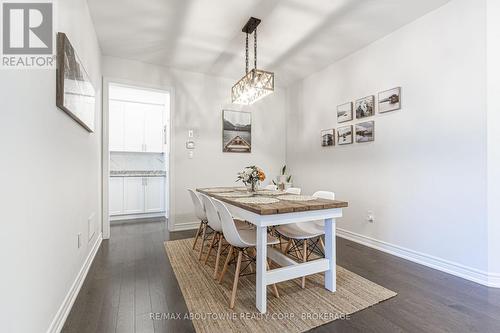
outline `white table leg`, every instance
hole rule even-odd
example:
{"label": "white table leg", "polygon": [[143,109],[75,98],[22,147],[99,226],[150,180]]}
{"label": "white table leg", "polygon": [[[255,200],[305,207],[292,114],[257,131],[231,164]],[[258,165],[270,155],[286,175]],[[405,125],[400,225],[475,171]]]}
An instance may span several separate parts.
{"label": "white table leg", "polygon": [[258,310],[262,313],[266,313],[266,305],[267,301],[266,296],[266,270],[267,248],[267,227],[256,227],[257,239],[256,246],[257,250],[256,269],[256,306]]}
{"label": "white table leg", "polygon": [[329,260],[329,270],[325,272],[325,288],[333,292],[337,291],[336,290],[336,234],[336,223],[335,219],[325,219],[325,258]]}

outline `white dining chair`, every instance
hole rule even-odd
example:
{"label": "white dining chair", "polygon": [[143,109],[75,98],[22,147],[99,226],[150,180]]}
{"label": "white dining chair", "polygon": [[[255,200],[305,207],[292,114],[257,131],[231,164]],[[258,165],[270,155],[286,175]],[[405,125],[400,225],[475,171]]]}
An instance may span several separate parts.
{"label": "white dining chair", "polygon": [[273,184],[270,184],[264,187],[265,190],[275,191],[277,190],[277,186]]}
{"label": "white dining chair", "polygon": [[188,189],[188,193],[189,193],[194,206],[195,216],[200,220],[200,224],[196,234],[195,239],[193,245],[193,249],[195,249],[196,244],[201,235],[201,243],[199,255],[199,259],[201,259],[202,253],[203,248],[207,230],[207,224],[208,222],[204,206],[200,198],[196,192],[192,189]]}
{"label": "white dining chair", "polygon": [[[324,252],[324,243],[322,237],[324,234],[324,220],[314,220],[316,221],[311,221],[288,224],[276,228],[279,234],[288,238],[288,242],[284,251],[285,254],[288,254],[290,250],[294,251],[296,256],[306,262],[310,254],[318,242]],[[324,191],[318,191],[313,194],[313,197],[325,199],[334,200],[335,196],[334,192]],[[312,244],[313,248],[308,250],[308,241],[315,238],[318,238],[317,242]],[[297,241],[303,242],[302,251],[299,251]],[[302,278],[301,287],[305,289],[305,276]]]}
{"label": "white dining chair", "polygon": [[302,194],[301,193],[301,188],[291,187],[287,189],[286,188],[285,193],[293,194],[298,195]]}
{"label": "white dining chair", "polygon": [[[222,224],[222,226],[226,241],[231,245],[227,256],[219,279],[219,283],[222,283],[225,274],[228,268],[231,263],[236,263],[236,265],[230,302],[230,308],[233,309],[235,304],[236,294],[239,278],[248,266],[251,270],[251,266],[255,261],[256,233],[256,229],[239,229],[231,214],[223,202],[213,198],[213,202],[219,214]],[[267,241],[268,245],[278,244],[280,242],[275,238],[269,235],[268,234]],[[276,285],[272,284],[272,289],[275,296],[279,299],[279,293]],[[244,256],[247,264],[242,271],[241,267]],[[252,249],[253,254],[249,253],[248,249]],[[267,266],[269,270],[269,262],[266,262]]]}
{"label": "white dining chair", "polygon": [[207,253],[205,257],[204,263],[206,266],[211,253],[214,246],[217,246],[216,258],[215,262],[214,273],[214,280],[217,276],[218,269],[221,251],[224,237],[220,218],[211,198],[204,194],[201,193],[199,194],[204,205],[209,227],[214,230],[214,231]]}

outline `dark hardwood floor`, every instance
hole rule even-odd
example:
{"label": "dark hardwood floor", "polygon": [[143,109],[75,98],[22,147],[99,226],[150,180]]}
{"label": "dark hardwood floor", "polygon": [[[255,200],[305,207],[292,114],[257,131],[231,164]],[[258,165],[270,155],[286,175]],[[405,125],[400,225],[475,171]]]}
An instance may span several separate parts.
{"label": "dark hardwood floor", "polygon": [[[188,311],[163,246],[165,240],[193,237],[194,231],[169,233],[165,221],[156,219],[122,223],[112,225],[110,241],[104,241],[96,257],[64,327],[63,332],[91,333],[125,332],[172,332],[176,333],[195,332],[190,320],[150,320],[150,313],[184,313]],[[381,252],[343,239],[337,238],[338,264],[370,280],[397,292],[398,296],[352,315],[349,320],[338,320],[312,330],[314,332],[500,332],[500,290],[485,287]]]}

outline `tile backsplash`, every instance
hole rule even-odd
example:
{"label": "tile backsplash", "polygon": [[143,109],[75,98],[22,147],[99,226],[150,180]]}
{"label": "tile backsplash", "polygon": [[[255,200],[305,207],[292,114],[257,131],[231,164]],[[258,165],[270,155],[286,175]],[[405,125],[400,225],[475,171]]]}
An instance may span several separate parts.
{"label": "tile backsplash", "polygon": [[110,152],[110,171],[121,171],[128,170],[132,171],[161,170],[165,170],[165,160],[167,156],[161,153],[146,153],[124,152]]}

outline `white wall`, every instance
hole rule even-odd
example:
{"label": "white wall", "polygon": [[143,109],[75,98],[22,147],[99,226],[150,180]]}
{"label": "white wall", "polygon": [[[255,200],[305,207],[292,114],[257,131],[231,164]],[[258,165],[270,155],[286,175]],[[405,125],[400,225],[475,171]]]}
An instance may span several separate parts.
{"label": "white wall", "polygon": [[[287,133],[287,161],[296,183],[308,193],[321,189],[334,190],[338,198],[349,202],[349,207],[337,226],[358,239],[412,256],[471,278],[484,279],[487,269],[487,222],[486,95],[486,74],[485,1],[455,0],[296,84],[288,90]],[[320,147],[320,129],[336,127],[336,105],[397,86],[402,86],[402,110],[375,116],[375,142],[328,148]],[[373,211],[376,221],[372,224],[366,221],[367,210]]]}
{"label": "white wall", "polygon": [[[169,227],[179,229],[196,221],[191,202],[186,189],[209,186],[235,186],[236,173],[244,167],[253,164],[259,165],[274,179],[285,160],[285,93],[280,88],[272,95],[245,109],[252,112],[252,154],[222,153],[222,108],[237,110],[242,108],[230,104],[230,89],[235,80],[176,70],[154,65],[111,57],[103,57],[103,74],[106,79],[159,88],[173,88],[173,106],[171,110],[172,141],[171,146],[171,205]],[[196,130],[194,159],[189,159],[185,145],[190,127]]]}
{"label": "white wall", "polygon": [[500,204],[500,131],[498,131],[498,124],[500,124],[500,107],[498,100],[500,89],[500,22],[498,19],[500,15],[500,2],[496,0],[487,0],[487,72],[488,96],[487,100],[488,138],[488,217],[489,271],[495,274],[490,277],[491,282],[500,285]]}
{"label": "white wall", "polygon": [[[0,332],[43,332],[48,330],[85,261],[90,250],[97,241],[100,230],[100,186],[101,142],[100,127],[100,101],[98,105],[95,134],[90,134],[55,105],[56,87],[55,70],[1,70],[0,77],[0,150],[2,152],[0,197],[1,208],[0,257],[1,266],[0,283]],[[67,34],[89,73],[100,97],[100,52],[92,23],[85,0],[67,0],[57,2],[57,30]],[[87,220],[94,213],[96,234],[89,241]],[[82,248],[77,248],[77,233],[83,233]]]}

